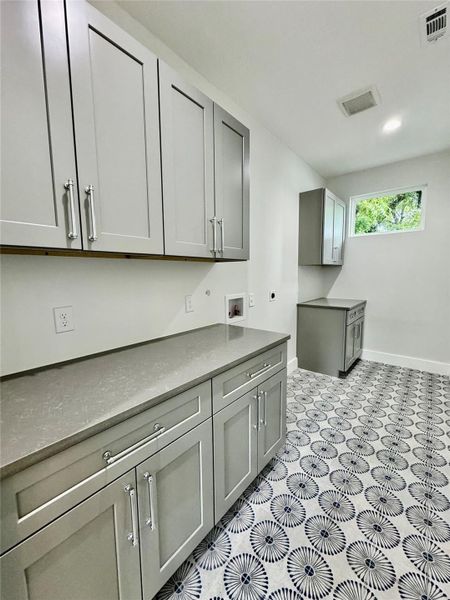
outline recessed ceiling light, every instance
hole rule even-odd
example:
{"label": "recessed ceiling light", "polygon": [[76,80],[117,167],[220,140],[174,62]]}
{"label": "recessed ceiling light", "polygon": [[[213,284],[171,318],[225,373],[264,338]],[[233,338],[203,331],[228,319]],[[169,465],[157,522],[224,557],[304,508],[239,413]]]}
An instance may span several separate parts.
{"label": "recessed ceiling light", "polygon": [[401,127],[402,123],[401,119],[395,118],[389,120],[384,124],[383,129],[384,133],[389,133],[394,131]]}

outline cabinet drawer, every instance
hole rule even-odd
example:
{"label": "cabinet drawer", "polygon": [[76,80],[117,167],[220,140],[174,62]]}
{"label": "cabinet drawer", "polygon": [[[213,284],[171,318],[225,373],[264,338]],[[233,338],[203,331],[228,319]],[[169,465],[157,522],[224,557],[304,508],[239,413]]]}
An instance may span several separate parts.
{"label": "cabinet drawer", "polygon": [[159,404],[129,419],[68,449],[2,481],[1,492],[2,503],[1,524],[2,552],[27,537],[137,464],[211,416],[211,383],[207,381]]}
{"label": "cabinet drawer", "polygon": [[347,311],[347,325],[352,324],[355,320],[359,319],[364,316],[365,310],[365,305],[361,305],[349,311]]}
{"label": "cabinet drawer", "polygon": [[226,406],[231,402],[244,394],[280,370],[286,367],[287,359],[287,348],[286,344],[282,344],[255,357],[213,378],[213,413],[217,412]]}

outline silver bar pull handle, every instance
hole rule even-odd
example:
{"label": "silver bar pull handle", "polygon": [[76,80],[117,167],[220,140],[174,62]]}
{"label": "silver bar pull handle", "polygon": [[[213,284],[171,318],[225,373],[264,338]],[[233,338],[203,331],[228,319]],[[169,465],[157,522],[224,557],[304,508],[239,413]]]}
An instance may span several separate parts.
{"label": "silver bar pull handle", "polygon": [[225,232],[224,219],[222,216],[218,221],[221,231],[221,248],[219,252],[223,255],[224,254],[225,238]]}
{"label": "silver bar pull handle", "polygon": [[131,484],[125,485],[124,491],[129,495],[131,512],[131,520],[132,530],[127,536],[128,541],[130,541],[133,547],[137,546],[139,541],[138,534],[137,509],[136,491]]}
{"label": "silver bar pull handle", "polygon": [[251,373],[252,372],[247,372],[246,375],[248,377],[251,379],[252,379],[258,376],[266,371],[273,366],[269,363],[264,363],[262,368],[255,372]]}
{"label": "silver bar pull handle", "polygon": [[88,199],[88,203],[90,223],[90,232],[88,236],[89,241],[93,242],[98,239],[97,233],[96,222],[95,210],[94,199],[94,185],[88,185],[85,189]]}
{"label": "silver bar pull handle", "polygon": [[264,402],[264,411],[263,424],[266,428],[267,426],[267,391],[263,391],[262,394],[263,394]]}
{"label": "silver bar pull handle", "polygon": [[261,394],[259,393],[257,394],[258,408],[258,418],[257,416],[258,424],[258,430],[260,430],[263,423],[263,421],[261,417],[262,413],[261,402]]}
{"label": "silver bar pull handle", "polygon": [[75,208],[73,191],[74,183],[72,179],[68,179],[64,186],[68,193],[68,209],[69,231],[67,235],[69,239],[74,239],[78,238],[77,223]]}
{"label": "silver bar pull handle", "polygon": [[109,465],[113,464],[113,463],[157,437],[164,432],[166,428],[158,423],[154,424],[154,432],[145,438],[137,442],[131,446],[122,451],[115,455],[114,456],[110,450],[105,451],[102,456],[103,460]]}
{"label": "silver bar pull handle", "polygon": [[149,504],[149,516],[145,522],[149,527],[152,531],[155,530],[157,524],[156,521],[156,510],[154,502],[154,477],[149,472],[145,472],[143,476],[147,483],[148,488]]}
{"label": "silver bar pull handle", "polygon": [[213,247],[211,251],[214,254],[218,253],[217,252],[217,219],[214,215],[214,217],[210,219],[210,223],[212,223],[213,227]]}

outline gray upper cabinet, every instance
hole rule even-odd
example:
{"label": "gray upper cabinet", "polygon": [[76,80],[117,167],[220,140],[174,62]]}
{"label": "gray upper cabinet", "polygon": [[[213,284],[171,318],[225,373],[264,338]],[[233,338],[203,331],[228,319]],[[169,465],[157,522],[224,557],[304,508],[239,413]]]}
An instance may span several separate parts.
{"label": "gray upper cabinet", "polygon": [[345,203],[328,190],[323,187],[300,194],[299,217],[299,265],[334,265],[339,266],[343,264],[343,256],[345,236],[346,208]]}
{"label": "gray upper cabinet", "polygon": [[286,369],[284,369],[270,378],[258,387],[258,396],[260,404],[259,409],[258,454],[258,472],[262,470],[263,468],[282,446],[284,442],[286,434],[286,382],[287,374]]}
{"label": "gray upper cabinet", "polygon": [[213,526],[213,494],[212,433],[211,418],[198,426],[139,465],[137,469],[137,475],[139,498],[142,576],[144,599],[151,599],[161,587],[204,537]]}
{"label": "gray upper cabinet", "polygon": [[214,244],[217,244],[217,229],[214,223],[213,120],[213,103],[209,98],[187,83],[173,70],[164,63],[159,60],[162,170],[164,205],[165,254],[198,257],[214,257]]}
{"label": "gray upper cabinet", "polygon": [[68,0],[67,7],[68,33],[71,67],[75,132],[79,176],[84,248],[90,250],[163,254],[163,237],[160,171],[158,98],[157,59],[150,51],[100,13],[87,2]]}
{"label": "gray upper cabinet", "polygon": [[83,502],[2,556],[0,560],[2,584],[1,595],[2,600],[63,600],[141,600],[138,520],[135,474],[132,470]]}
{"label": "gray upper cabinet", "polygon": [[249,259],[249,153],[250,133],[248,129],[218,105],[214,103],[214,130],[215,202],[218,231],[217,254],[218,258],[237,259]]}
{"label": "gray upper cabinet", "polygon": [[1,243],[6,245],[33,246],[80,249],[81,244],[72,125],[69,76],[64,17],[64,5],[62,0],[49,1],[31,2],[4,1],[0,2],[1,16],[1,63],[2,79],[1,102],[1,196],[2,200],[1,221]]}

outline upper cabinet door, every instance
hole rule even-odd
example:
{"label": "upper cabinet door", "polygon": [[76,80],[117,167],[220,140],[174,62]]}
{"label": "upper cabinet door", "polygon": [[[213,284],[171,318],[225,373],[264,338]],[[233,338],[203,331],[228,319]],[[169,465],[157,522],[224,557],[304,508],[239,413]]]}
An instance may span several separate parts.
{"label": "upper cabinet door", "polygon": [[164,197],[165,254],[198,257],[214,257],[214,242],[218,243],[216,225],[212,222],[214,215],[213,138],[213,104],[210,99],[180,78],[178,74],[161,61],[159,61],[161,132],[163,193]]}
{"label": "upper cabinet door", "polygon": [[218,240],[218,258],[241,259],[249,259],[249,151],[250,133],[248,129],[219,106],[214,104],[214,140],[215,162],[215,196],[219,235]]}
{"label": "upper cabinet door", "polygon": [[80,190],[84,249],[91,250],[163,254],[162,200],[161,196],[157,78],[157,59],[150,51],[114,24],[86,2],[71,0],[66,3],[73,92],[73,104]]}
{"label": "upper cabinet door", "polygon": [[335,200],[333,195],[328,192],[328,190],[324,190],[323,209],[323,230],[322,253],[322,264],[336,264],[333,257],[334,233],[334,214]]}
{"label": "upper cabinet door", "polygon": [[1,102],[1,194],[2,200],[1,223],[1,244],[62,248],[81,248],[71,110],[69,75],[63,1],[44,1],[36,2],[1,1],[1,63],[2,79]]}
{"label": "upper cabinet door", "polygon": [[343,264],[343,250],[345,235],[345,217],[346,207],[344,202],[337,198],[336,197],[334,207],[333,239],[333,247],[332,256],[334,263],[339,265]]}

